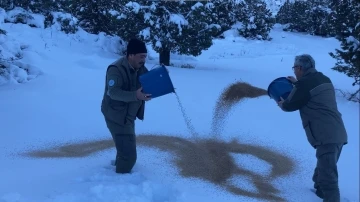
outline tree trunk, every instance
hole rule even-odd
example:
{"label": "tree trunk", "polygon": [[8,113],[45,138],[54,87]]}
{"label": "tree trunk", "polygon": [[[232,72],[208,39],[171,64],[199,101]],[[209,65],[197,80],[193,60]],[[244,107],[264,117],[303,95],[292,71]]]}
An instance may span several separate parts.
{"label": "tree trunk", "polygon": [[159,60],[160,64],[162,64],[166,66],[169,66],[170,64],[170,51],[166,49],[163,49],[159,54],[160,58],[159,56]]}

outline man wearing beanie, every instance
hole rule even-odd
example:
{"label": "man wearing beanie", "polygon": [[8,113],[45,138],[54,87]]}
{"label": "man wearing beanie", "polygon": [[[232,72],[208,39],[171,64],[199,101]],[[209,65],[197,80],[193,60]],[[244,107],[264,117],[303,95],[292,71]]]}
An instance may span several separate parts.
{"label": "man wearing beanie", "polygon": [[322,198],[324,202],[340,202],[340,196],[338,184],[338,172],[337,165],[343,146],[348,142],[346,129],[343,122],[341,113],[338,111],[334,86],[329,78],[316,70],[314,60],[309,54],[304,54],[295,57],[293,69],[296,79],[290,75],[288,79],[293,82],[294,87],[288,98],[277,103],[284,111],[289,112],[299,110],[302,121],[302,124],[309,142],[316,150],[317,164],[312,179],[314,183],[315,192],[318,197]]}
{"label": "man wearing beanie", "polygon": [[149,100],[151,95],[142,93],[140,84],[138,77],[148,71],[144,65],[147,55],[147,51],[145,43],[137,39],[132,39],[128,42],[127,49],[127,55],[115,61],[107,67],[105,82],[105,88],[101,107],[101,111],[105,119],[105,121],[114,141],[117,151],[115,160],[113,164],[116,166],[116,173],[130,173],[136,162],[137,156],[135,130],[135,120],[137,119],[144,120],[145,102]]}

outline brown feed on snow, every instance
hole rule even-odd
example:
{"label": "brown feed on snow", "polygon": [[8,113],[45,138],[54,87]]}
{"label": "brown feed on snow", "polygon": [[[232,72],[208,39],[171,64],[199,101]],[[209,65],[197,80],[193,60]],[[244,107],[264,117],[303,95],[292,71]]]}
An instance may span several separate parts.
{"label": "brown feed on snow", "polygon": [[[270,201],[287,201],[279,196],[280,192],[271,181],[274,179],[288,175],[292,172],[295,166],[293,160],[279,152],[266,147],[242,143],[237,140],[229,142],[225,142],[217,138],[188,140],[183,138],[169,135],[157,134],[139,134],[136,141],[139,146],[155,148],[175,155],[172,163],[177,166],[180,175],[187,177],[192,177],[213,183],[222,187],[228,191],[234,194]],[[98,152],[109,149],[114,148],[114,144],[112,139],[98,140],[88,142],[82,142],[66,144],[58,147],[41,150],[31,151],[24,155],[37,158],[68,158],[85,157]],[[213,122],[221,122],[221,120],[215,120],[225,117],[220,113],[224,113],[224,109],[229,108],[244,98],[255,98],[266,94],[265,89],[257,88],[245,83],[238,82],[228,87],[221,95],[216,106]],[[267,175],[257,173],[240,167],[231,155],[231,154],[247,154],[262,160],[271,166],[271,172]],[[237,176],[244,176],[250,180],[258,191],[250,191],[237,186],[230,183],[230,179]]]}

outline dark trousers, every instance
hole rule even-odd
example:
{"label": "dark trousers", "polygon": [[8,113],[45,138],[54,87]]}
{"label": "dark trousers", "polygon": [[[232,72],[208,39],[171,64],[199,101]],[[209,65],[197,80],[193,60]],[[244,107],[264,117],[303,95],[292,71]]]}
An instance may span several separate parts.
{"label": "dark trousers", "polygon": [[319,197],[323,199],[323,202],[340,202],[340,194],[338,184],[338,174],[337,163],[341,153],[343,145],[335,144],[327,144],[325,145],[320,145],[316,147],[316,153],[317,163],[312,180],[314,181],[314,188],[316,189],[316,193]]}
{"label": "dark trousers", "polygon": [[134,128],[134,126],[125,126],[119,125],[113,122],[106,120],[106,123],[109,130],[112,136],[116,149],[116,157],[115,159],[116,173],[130,173],[133,168],[135,164],[137,159],[136,138],[134,130],[127,128],[130,127]]}

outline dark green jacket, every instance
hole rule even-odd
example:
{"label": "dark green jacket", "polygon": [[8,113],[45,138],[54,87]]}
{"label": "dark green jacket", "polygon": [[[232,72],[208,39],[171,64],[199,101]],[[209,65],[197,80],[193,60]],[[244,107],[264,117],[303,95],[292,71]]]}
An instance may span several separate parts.
{"label": "dark green jacket", "polygon": [[329,78],[316,70],[317,69],[309,69],[300,80],[294,83],[294,88],[288,97],[284,102],[282,106],[283,110],[289,112],[299,110],[302,121],[302,124],[307,136],[309,143],[314,147],[320,145],[332,143],[343,144],[347,144],[348,139],[346,130],[343,122],[341,113],[338,111],[334,86]]}
{"label": "dark green jacket", "polygon": [[101,110],[106,120],[114,122],[118,125],[122,126],[129,125],[133,125],[136,118],[144,120],[145,102],[137,99],[136,94],[136,90],[141,87],[138,77],[149,71],[144,67],[140,68],[138,71],[134,70],[129,64],[126,57],[123,57],[108,66],[106,73],[105,89],[101,106]]}

